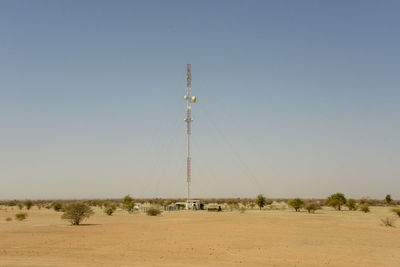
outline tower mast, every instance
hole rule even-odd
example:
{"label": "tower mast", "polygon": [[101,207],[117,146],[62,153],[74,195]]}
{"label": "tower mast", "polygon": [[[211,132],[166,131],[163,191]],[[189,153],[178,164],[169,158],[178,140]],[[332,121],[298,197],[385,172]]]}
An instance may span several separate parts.
{"label": "tower mast", "polygon": [[190,195],[191,173],[191,157],[190,144],[191,126],[191,122],[192,124],[193,120],[191,117],[191,103],[195,103],[196,101],[196,96],[191,96],[191,64],[187,64],[187,71],[186,75],[187,85],[187,91],[185,96],[184,97],[187,103],[186,117],[184,120],[186,124],[186,146],[187,154],[186,165],[187,173],[186,171],[187,181],[187,209],[189,209],[190,201]]}

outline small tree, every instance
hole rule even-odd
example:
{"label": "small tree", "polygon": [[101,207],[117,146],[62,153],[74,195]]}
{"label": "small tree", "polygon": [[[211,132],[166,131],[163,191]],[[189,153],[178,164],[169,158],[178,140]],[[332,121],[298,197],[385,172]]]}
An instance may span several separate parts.
{"label": "small tree", "polygon": [[354,199],[349,199],[346,201],[346,205],[350,211],[355,210],[357,209],[356,202]]}
{"label": "small tree", "polygon": [[391,204],[392,200],[391,195],[389,194],[387,194],[385,198],[386,203],[389,205]]}
{"label": "small tree", "polygon": [[134,209],[134,201],[132,197],[129,196],[131,195],[128,195],[124,197],[123,202],[123,209],[127,210],[130,213],[132,213]]}
{"label": "small tree", "polygon": [[346,203],[346,199],[343,193],[335,193],[337,194],[333,194],[327,198],[326,203],[329,206],[331,206],[340,211],[341,210],[341,206],[345,204]]}
{"label": "small tree", "polygon": [[31,200],[27,200],[25,202],[24,200],[24,205],[28,211],[29,210],[30,210],[33,205],[33,202]]}
{"label": "small tree", "polygon": [[62,210],[63,207],[61,203],[59,202],[54,202],[56,203],[52,203],[54,204],[52,205],[54,210],[58,212]]}
{"label": "small tree", "polygon": [[75,203],[72,203],[66,206],[64,214],[60,217],[63,219],[70,221],[72,225],[79,225],[83,220],[88,218],[94,214],[93,210],[87,205],[83,203],[79,202]]}
{"label": "small tree", "polygon": [[23,205],[23,204],[19,202],[17,205],[20,211],[21,209],[22,211]]}
{"label": "small tree", "polygon": [[321,209],[320,205],[318,203],[314,202],[309,202],[305,204],[305,208],[308,212],[309,213],[315,213],[316,210]]}
{"label": "small tree", "polygon": [[359,210],[365,213],[366,213],[370,212],[369,205],[367,204],[362,204],[359,206]]}
{"label": "small tree", "polygon": [[292,199],[288,201],[288,205],[294,208],[296,212],[299,212],[301,207],[305,206],[304,205],[304,201],[303,200],[299,198],[294,198],[296,199]]}
{"label": "small tree", "polygon": [[260,210],[266,205],[266,198],[261,194],[259,195],[258,195],[256,200],[256,204],[259,206]]}

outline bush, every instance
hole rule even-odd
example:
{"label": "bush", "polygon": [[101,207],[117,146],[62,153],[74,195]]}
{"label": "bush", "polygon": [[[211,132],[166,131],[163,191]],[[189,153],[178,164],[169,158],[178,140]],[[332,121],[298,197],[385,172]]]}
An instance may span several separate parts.
{"label": "bush", "polygon": [[365,213],[366,213],[370,212],[369,205],[367,204],[363,204],[359,206],[359,210]]}
{"label": "bush", "polygon": [[309,202],[305,204],[305,208],[308,212],[309,213],[315,213],[316,210],[321,209],[320,205],[317,203],[313,202]]}
{"label": "bush", "polygon": [[123,202],[123,209],[127,210],[130,213],[132,213],[134,209],[134,201],[132,197],[129,196],[131,195],[128,195],[124,197]]}
{"label": "bush", "polygon": [[296,212],[299,212],[302,207],[304,206],[304,202],[303,200],[299,198],[294,198],[296,199],[292,199],[288,201],[288,205],[294,208]]}
{"label": "bush", "polygon": [[62,210],[63,207],[61,203],[60,202],[57,202],[53,203],[53,209],[58,212]]}
{"label": "bush", "polygon": [[12,221],[12,218],[10,217],[8,217],[4,220],[8,221]]}
{"label": "bush", "polygon": [[267,202],[265,197],[261,194],[259,195],[258,195],[256,200],[256,204],[259,206],[260,210],[266,205],[266,201]]}
{"label": "bush", "polygon": [[26,219],[27,217],[27,213],[19,213],[15,215],[15,218],[20,221],[22,221]]}
{"label": "bush", "polygon": [[72,203],[66,206],[64,214],[60,217],[63,219],[70,221],[72,225],[79,225],[83,220],[88,218],[94,214],[93,210],[87,205],[83,203],[79,202],[75,203]]}
{"label": "bush", "polygon": [[242,207],[239,208],[240,213],[245,213],[246,209],[246,208],[242,206]]}
{"label": "bush", "polygon": [[113,206],[106,207],[104,210],[105,213],[110,216],[115,212],[116,208],[116,207],[115,205],[111,205]]}
{"label": "bush", "polygon": [[157,216],[161,214],[161,211],[159,209],[153,208],[151,208],[146,211],[148,212],[146,212],[148,216]]}
{"label": "bush", "polygon": [[21,209],[22,211],[23,205],[22,203],[18,203],[17,205],[20,211]]}
{"label": "bush", "polygon": [[335,209],[340,211],[341,210],[341,206],[345,204],[346,203],[346,199],[343,193],[335,193],[337,194],[333,194],[327,198],[326,203],[327,205],[335,208]]}
{"label": "bush", "polygon": [[400,209],[392,209],[391,211],[398,215],[400,218]]}
{"label": "bush", "polygon": [[346,205],[350,211],[355,210],[357,209],[356,202],[354,199],[348,199],[346,203]]}
{"label": "bush", "polygon": [[392,200],[391,195],[389,194],[387,194],[385,198],[386,203],[389,205],[391,204]]}
{"label": "bush", "polygon": [[388,217],[384,217],[386,218],[381,218],[381,222],[382,222],[384,226],[390,227],[394,227],[394,223],[396,219],[397,218]]}
{"label": "bush", "polygon": [[29,209],[33,206],[33,202],[30,200],[25,200],[27,201],[23,201],[25,202],[23,203],[27,210],[31,210]]}

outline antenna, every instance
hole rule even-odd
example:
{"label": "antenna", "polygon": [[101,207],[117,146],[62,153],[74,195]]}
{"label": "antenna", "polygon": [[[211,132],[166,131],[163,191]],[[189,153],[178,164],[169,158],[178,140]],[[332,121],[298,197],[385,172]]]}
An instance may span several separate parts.
{"label": "antenna", "polygon": [[187,79],[187,92],[185,96],[184,97],[187,103],[186,117],[184,120],[186,124],[186,141],[187,157],[186,161],[187,175],[187,209],[189,209],[190,201],[190,195],[191,173],[191,161],[190,144],[191,126],[191,122],[192,124],[193,120],[191,117],[191,103],[196,103],[196,96],[191,96],[191,64],[187,64],[186,81]]}

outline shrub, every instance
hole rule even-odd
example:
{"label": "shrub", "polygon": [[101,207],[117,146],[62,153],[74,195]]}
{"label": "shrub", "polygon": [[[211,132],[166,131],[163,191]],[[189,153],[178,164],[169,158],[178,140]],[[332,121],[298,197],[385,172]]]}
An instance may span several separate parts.
{"label": "shrub", "polygon": [[148,216],[157,216],[161,214],[161,211],[159,209],[153,208],[151,208],[146,211],[146,212]]}
{"label": "shrub", "polygon": [[386,203],[389,205],[391,204],[392,200],[391,195],[389,194],[387,194],[385,198]]}
{"label": "shrub", "polygon": [[398,215],[400,218],[400,209],[392,209],[391,211]]}
{"label": "shrub", "polygon": [[15,215],[15,218],[20,221],[22,221],[26,219],[27,215],[27,213],[19,213]]}
{"label": "shrub", "polygon": [[12,218],[10,217],[8,217],[4,220],[8,221],[12,221]]}
{"label": "shrub", "polygon": [[365,213],[366,213],[370,212],[369,205],[367,204],[363,204],[359,206],[359,210]]}
{"label": "shrub", "polygon": [[308,212],[309,213],[315,213],[316,210],[321,209],[320,205],[318,203],[314,202],[309,202],[305,204],[305,208]]}
{"label": "shrub", "polygon": [[261,194],[259,195],[258,195],[256,200],[256,204],[259,206],[260,210],[266,205],[266,198]]}
{"label": "shrub", "polygon": [[346,203],[346,207],[347,206],[349,210],[355,210],[357,209],[356,202],[354,199],[348,199]]}
{"label": "shrub", "polygon": [[115,205],[111,205],[113,206],[106,207],[104,210],[105,213],[110,216],[113,214],[116,209],[116,206]]}
{"label": "shrub", "polygon": [[62,210],[63,207],[61,203],[60,202],[57,202],[53,203],[53,209],[58,212]]}
{"label": "shrub", "polygon": [[346,199],[343,193],[335,193],[337,194],[333,194],[327,198],[326,203],[329,206],[333,207],[338,210],[340,211],[341,210],[341,206],[345,204],[346,203]]}
{"label": "shrub", "polygon": [[129,196],[131,195],[128,195],[124,197],[123,202],[123,209],[127,210],[130,213],[132,213],[134,209],[134,201],[132,197]]}
{"label": "shrub", "polygon": [[20,211],[21,209],[22,211],[23,205],[22,203],[18,203],[17,205]]}
{"label": "shrub", "polygon": [[79,202],[75,203],[72,203],[66,206],[64,214],[60,217],[63,219],[70,221],[72,225],[79,225],[83,220],[88,218],[92,215],[94,214],[93,210],[87,205],[83,203]]}
{"label": "shrub", "polygon": [[303,200],[299,198],[294,198],[296,199],[292,199],[288,201],[288,205],[294,208],[296,212],[300,211],[300,208],[304,206],[304,202]]}
{"label": "shrub", "polygon": [[25,202],[23,203],[27,210],[31,210],[29,209],[33,206],[33,202],[30,200],[25,200],[27,201],[23,201]]}
{"label": "shrub", "polygon": [[240,213],[245,213],[246,209],[246,208],[242,206],[242,207],[239,208]]}
{"label": "shrub", "polygon": [[391,227],[395,226],[394,225],[394,223],[396,219],[391,217],[384,217],[386,218],[381,218],[381,222],[382,222],[384,226]]}

